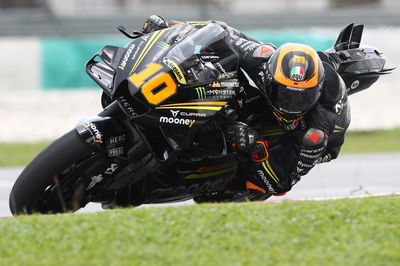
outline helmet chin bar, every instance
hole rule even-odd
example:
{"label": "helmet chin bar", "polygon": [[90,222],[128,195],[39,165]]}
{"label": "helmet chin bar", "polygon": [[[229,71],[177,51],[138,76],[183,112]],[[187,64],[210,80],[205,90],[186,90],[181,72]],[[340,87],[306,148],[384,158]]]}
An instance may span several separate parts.
{"label": "helmet chin bar", "polygon": [[287,119],[284,117],[278,112],[273,111],[273,113],[275,116],[279,124],[284,127],[284,129],[288,131],[293,130],[298,126],[300,118],[301,120],[303,116],[303,115],[296,117],[298,118],[292,119]]}

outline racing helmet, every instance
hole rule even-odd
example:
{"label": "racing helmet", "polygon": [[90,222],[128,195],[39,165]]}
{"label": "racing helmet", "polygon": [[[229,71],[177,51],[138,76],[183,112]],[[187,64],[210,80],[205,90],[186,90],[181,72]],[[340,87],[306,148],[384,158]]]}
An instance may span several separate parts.
{"label": "racing helmet", "polygon": [[266,92],[268,100],[273,112],[280,124],[286,127],[290,125],[297,125],[298,120],[302,118],[308,111],[312,109],[319,99],[324,79],[324,69],[321,61],[316,51],[309,46],[295,43],[286,43],[278,48],[268,61],[268,83],[266,87]]}

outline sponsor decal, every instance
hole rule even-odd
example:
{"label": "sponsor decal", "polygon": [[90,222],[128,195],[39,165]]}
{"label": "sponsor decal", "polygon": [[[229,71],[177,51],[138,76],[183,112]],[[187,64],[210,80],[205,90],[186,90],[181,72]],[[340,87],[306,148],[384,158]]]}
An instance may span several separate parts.
{"label": "sponsor decal", "polygon": [[318,144],[317,143],[319,139],[320,135],[321,132],[319,130],[318,132],[311,134],[306,135],[314,144]]}
{"label": "sponsor decal", "polygon": [[361,57],[363,57],[367,54],[363,51],[357,51],[355,54],[355,55]]}
{"label": "sponsor decal", "polygon": [[280,110],[281,112],[289,114],[293,114],[298,115],[296,114],[301,114],[301,112],[299,111],[290,111],[283,108],[279,108],[279,112]]}
{"label": "sponsor decal", "polygon": [[265,69],[264,71],[260,71],[258,74],[259,77],[260,75],[260,78],[263,84],[265,81]]}
{"label": "sponsor decal", "polygon": [[320,154],[313,154],[315,155],[304,153],[305,152],[301,152],[300,155],[300,156],[310,159],[316,159],[320,157]]}
{"label": "sponsor decal", "polygon": [[156,189],[151,192],[151,195],[163,195],[165,194],[174,195],[186,193],[190,194],[203,192],[220,188],[224,183],[224,178],[219,178],[217,179],[212,181],[208,181],[203,183],[196,183],[191,185],[167,188],[162,188]]}
{"label": "sponsor decal", "polygon": [[311,165],[310,164],[306,164],[300,161],[298,161],[298,167],[307,168],[313,168],[315,164]]}
{"label": "sponsor decal", "polygon": [[205,113],[191,112],[187,112],[179,110],[170,110],[174,118],[176,118],[178,115],[181,116],[194,117],[192,116],[199,117],[206,117],[206,114]]}
{"label": "sponsor decal", "polygon": [[226,71],[218,61],[216,64],[220,70],[221,72],[225,73]]}
{"label": "sponsor decal", "polygon": [[[204,87],[197,87],[195,88],[197,95],[198,99],[206,99],[207,97],[216,99],[217,98],[224,98],[226,97],[231,98],[234,94],[235,96],[235,92],[234,90],[224,89],[220,88],[221,89],[214,89],[208,90]],[[214,88],[218,86],[219,87],[221,86],[221,84],[214,82],[212,85]]]}
{"label": "sponsor decal", "polygon": [[211,86],[212,87],[221,87],[221,83],[219,82],[213,82]]}
{"label": "sponsor decal", "polygon": [[310,150],[306,150],[302,149],[301,152],[305,152],[309,154],[315,154],[319,153],[318,154],[326,149],[324,148],[326,147],[321,147],[321,148]]}
{"label": "sponsor decal", "polygon": [[239,38],[238,41],[237,40],[235,44],[238,45],[238,46],[243,44],[246,40],[242,38]]}
{"label": "sponsor decal", "polygon": [[269,191],[269,192],[276,193],[272,186],[270,182],[267,178],[262,170],[257,170],[258,176],[262,179],[264,183],[267,187]]}
{"label": "sponsor decal", "polygon": [[207,90],[206,94],[208,95],[221,96],[228,96],[233,97],[231,96],[235,95],[235,91],[234,90],[224,89],[214,89],[210,90]]}
{"label": "sponsor decal", "polygon": [[170,124],[181,125],[187,126],[190,128],[192,127],[196,120],[181,118],[167,117],[162,116],[159,120],[160,123]]}
{"label": "sponsor decal", "polygon": [[89,190],[93,188],[96,184],[100,183],[103,179],[102,175],[100,174],[92,177],[91,176],[91,181],[86,189],[87,190]]}
{"label": "sponsor decal", "polygon": [[261,48],[260,55],[262,56],[267,53],[271,53],[274,52],[274,49],[268,45],[262,45]]}
{"label": "sponsor decal", "polygon": [[240,108],[244,107],[243,106],[243,99],[241,99],[237,100],[238,103]]}
{"label": "sponsor decal", "polygon": [[183,38],[187,37],[192,29],[194,29],[193,26],[189,25],[187,25],[186,28],[181,31],[180,32],[178,35],[175,40],[176,43],[181,41]]}
{"label": "sponsor decal", "polygon": [[223,87],[239,87],[239,81],[234,79],[229,81],[225,81],[217,82]]}
{"label": "sponsor decal", "polygon": [[109,165],[111,166],[107,168],[105,172],[105,174],[111,175],[118,169],[118,165],[116,164],[111,163],[113,164]]}
{"label": "sponsor decal", "polygon": [[87,128],[94,138],[95,142],[98,143],[102,143],[102,135],[98,129],[97,129],[96,125],[89,121],[83,121],[85,122],[81,122],[81,125],[86,128]]}
{"label": "sponsor decal", "polygon": [[230,72],[220,73],[217,78],[218,79],[228,79],[232,78],[236,76],[236,71],[234,71]]}
{"label": "sponsor decal", "polygon": [[290,77],[292,80],[297,81],[301,81],[305,78],[304,77],[305,72],[303,68],[299,66],[294,66],[291,70]]}
{"label": "sponsor decal", "polygon": [[294,63],[296,63],[305,65],[306,63],[306,61],[305,56],[302,56],[294,55],[292,59]]}
{"label": "sponsor decal", "polygon": [[191,112],[187,112],[181,111],[180,114],[182,116],[197,117],[206,117],[206,114],[205,113]]}
{"label": "sponsor decal", "polygon": [[353,81],[350,87],[352,89],[356,89],[359,85],[360,84],[359,80],[354,80],[356,81]]}
{"label": "sponsor decal", "polygon": [[173,42],[173,38],[177,36],[178,32],[183,28],[180,27],[173,27],[172,29],[174,30],[170,31],[168,35],[165,39],[166,42],[170,44]]}
{"label": "sponsor decal", "polygon": [[156,44],[157,47],[161,49],[165,49],[164,50],[169,48],[170,46],[169,44],[163,41],[158,41]]}
{"label": "sponsor decal", "polygon": [[181,69],[179,67],[173,60],[166,58],[165,57],[164,62],[173,72],[175,76],[179,83],[184,84],[186,84],[186,80]]}
{"label": "sponsor decal", "polygon": [[244,47],[243,51],[244,49],[244,52],[255,50],[259,45],[258,43],[251,43],[251,44],[245,47]]}
{"label": "sponsor decal", "polygon": [[179,115],[180,110],[170,110],[174,118],[177,117],[178,113]]}
{"label": "sponsor decal", "polygon": [[304,88],[300,88],[288,86],[286,86],[287,89],[295,91],[304,91]]}
{"label": "sponsor decal", "polygon": [[296,169],[297,173],[302,173],[306,170],[305,169],[299,168],[297,165]]}
{"label": "sponsor decal", "polygon": [[201,59],[208,61],[217,60],[221,57],[214,55],[203,55],[202,54]]}
{"label": "sponsor decal", "polygon": [[123,58],[121,64],[117,67],[120,69],[125,70],[125,68],[129,59],[130,56],[133,50],[136,46],[135,44],[131,44],[128,48]]}
{"label": "sponsor decal", "polygon": [[124,148],[122,147],[119,147],[115,148],[108,150],[108,155],[109,157],[113,157],[118,156],[124,153]]}
{"label": "sponsor decal", "polygon": [[267,58],[271,56],[274,52],[276,50],[272,47],[268,45],[260,45],[262,46],[258,46],[256,50],[254,50],[253,55],[255,57]]}
{"label": "sponsor decal", "polygon": [[140,50],[144,44],[145,42],[142,40],[138,45],[137,49],[136,49],[131,58],[131,59],[133,62],[136,58]]}
{"label": "sponsor decal", "polygon": [[342,100],[340,100],[335,106],[335,111],[337,115],[340,115],[343,110],[344,106],[344,104]]}
{"label": "sponsor decal", "polygon": [[246,105],[247,104],[252,102],[262,97],[259,95],[252,97],[245,100]]}
{"label": "sponsor decal", "polygon": [[195,89],[199,100],[200,99],[205,99],[206,97],[206,92],[205,87],[197,87]]}
{"label": "sponsor decal", "polygon": [[136,117],[138,115],[135,111],[131,104],[126,100],[124,96],[121,96],[118,98],[120,102],[128,113],[129,113],[131,117]]}
{"label": "sponsor decal", "polygon": [[108,141],[110,145],[114,145],[119,144],[123,142],[125,142],[126,138],[126,135],[119,135],[121,136],[116,136],[109,139],[109,141]]}

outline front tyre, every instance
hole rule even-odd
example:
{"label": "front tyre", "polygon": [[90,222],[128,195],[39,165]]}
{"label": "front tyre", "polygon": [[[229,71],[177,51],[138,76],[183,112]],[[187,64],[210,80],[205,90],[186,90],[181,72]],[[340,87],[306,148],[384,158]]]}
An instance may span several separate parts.
{"label": "front tyre", "polygon": [[[72,203],[71,191],[67,192],[59,188],[59,182],[63,177],[63,173],[93,153],[93,147],[91,147],[81,139],[76,130],[72,130],[55,141],[44,150],[25,168],[16,181],[10,194],[9,203],[10,209],[13,215],[21,214],[40,213],[54,213],[75,210],[82,207]],[[53,188],[53,192],[48,191]]]}

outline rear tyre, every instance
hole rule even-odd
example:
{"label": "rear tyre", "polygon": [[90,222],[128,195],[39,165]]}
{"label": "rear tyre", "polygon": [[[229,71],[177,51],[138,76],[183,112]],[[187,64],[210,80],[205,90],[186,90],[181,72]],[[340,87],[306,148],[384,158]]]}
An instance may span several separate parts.
{"label": "rear tyre", "polygon": [[58,188],[57,197],[46,198],[45,191],[55,184],[59,182],[62,177],[62,173],[67,169],[81,161],[93,152],[93,148],[83,141],[76,131],[72,130],[55,141],[44,150],[25,168],[16,181],[12,189],[9,200],[10,209],[13,215],[21,214],[42,213],[54,213],[74,210],[79,207],[73,206],[71,199],[65,198],[62,191]]}

